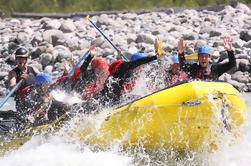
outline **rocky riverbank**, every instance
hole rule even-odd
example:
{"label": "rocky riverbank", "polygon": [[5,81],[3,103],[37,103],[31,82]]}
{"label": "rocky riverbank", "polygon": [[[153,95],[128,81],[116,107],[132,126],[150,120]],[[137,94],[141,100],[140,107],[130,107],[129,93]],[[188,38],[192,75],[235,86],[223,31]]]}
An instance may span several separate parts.
{"label": "rocky riverbank", "polygon": [[[191,53],[196,52],[197,46],[203,43],[215,50],[213,57],[214,61],[220,61],[225,62],[227,57],[222,44],[224,43],[219,39],[223,36],[230,36],[233,40],[233,44],[237,60],[237,66],[228,73],[223,75],[221,79],[230,82],[237,87],[245,91],[251,91],[251,76],[250,72],[251,56],[251,10],[245,5],[240,3],[234,6],[227,5],[218,11],[187,9],[176,12],[171,12],[175,10],[168,10],[168,13],[161,11],[140,14],[136,13],[102,14],[97,16],[93,16],[92,19],[117,46],[122,49],[125,55],[129,56],[144,47],[147,55],[154,55],[154,49],[153,44],[156,37],[163,40],[164,50],[169,53],[177,49],[177,40],[182,37],[188,42],[187,53]],[[35,66],[41,71],[50,73],[55,77],[60,76],[63,71],[63,61],[70,57],[77,59],[94,43],[97,47],[97,52],[98,56],[104,56],[110,61],[114,60],[116,52],[102,36],[83,18],[78,18],[56,19],[45,17],[40,19],[22,18],[1,18],[0,27],[0,65],[1,69],[0,74],[0,94],[3,95],[7,93],[6,84],[8,77],[8,72],[12,69],[15,62],[13,53],[17,47],[22,46],[27,48],[31,53],[29,64]]]}

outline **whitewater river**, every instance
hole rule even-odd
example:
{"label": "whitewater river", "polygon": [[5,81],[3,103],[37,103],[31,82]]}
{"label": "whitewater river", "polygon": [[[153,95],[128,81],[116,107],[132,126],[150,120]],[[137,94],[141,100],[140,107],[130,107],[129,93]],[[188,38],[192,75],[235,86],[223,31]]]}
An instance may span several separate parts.
{"label": "whitewater river", "polygon": [[[0,158],[0,166],[113,166],[158,165],[187,165],[191,166],[195,165],[222,166],[250,166],[251,164],[251,113],[251,93],[244,93],[242,95],[246,102],[248,109],[248,116],[244,131],[244,136],[236,145],[224,147],[213,153],[200,154],[192,153],[184,156],[180,154],[179,158],[171,152],[165,153],[157,153],[147,154],[143,152],[136,152],[133,154],[129,155],[119,152],[115,149],[109,151],[93,152],[87,147],[63,137],[62,134],[56,134],[46,139],[38,136],[34,137],[20,148],[21,149],[11,151]],[[10,109],[13,105],[13,101],[9,100],[4,109]]]}

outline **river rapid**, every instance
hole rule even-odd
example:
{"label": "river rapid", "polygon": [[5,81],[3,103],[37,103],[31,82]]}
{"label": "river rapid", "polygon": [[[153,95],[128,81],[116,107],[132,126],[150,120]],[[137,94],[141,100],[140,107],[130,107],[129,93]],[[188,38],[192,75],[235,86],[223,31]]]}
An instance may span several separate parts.
{"label": "river rapid", "polygon": [[[180,154],[170,151],[160,149],[153,152],[147,152],[143,149],[132,150],[128,152],[121,152],[115,147],[107,151],[93,151],[93,149],[67,137],[61,131],[48,137],[38,136],[34,137],[17,150],[13,150],[0,157],[0,166],[40,166],[44,165],[49,166],[81,166],[85,165],[90,166],[101,166],[99,165],[108,166],[118,166],[153,165],[183,165],[196,166],[194,165],[223,166],[227,165],[232,166],[242,165],[240,166],[249,166],[251,163],[251,125],[250,121],[251,113],[251,93],[241,93],[242,96],[246,102],[248,109],[248,113],[246,123],[244,127],[244,132],[243,137],[239,139],[237,143],[231,147],[223,145],[220,149],[212,153],[201,153],[189,152],[185,154]],[[10,109],[13,107],[14,103],[12,99],[10,99],[3,109]]]}

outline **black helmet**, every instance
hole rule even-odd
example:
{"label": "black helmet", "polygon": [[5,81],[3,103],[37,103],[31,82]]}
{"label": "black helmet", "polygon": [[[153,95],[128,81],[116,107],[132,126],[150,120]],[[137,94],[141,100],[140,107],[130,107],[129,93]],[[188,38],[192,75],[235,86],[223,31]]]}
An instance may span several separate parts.
{"label": "black helmet", "polygon": [[15,53],[15,56],[18,57],[22,57],[27,58],[29,54],[28,55],[28,51],[24,48],[18,48]]}

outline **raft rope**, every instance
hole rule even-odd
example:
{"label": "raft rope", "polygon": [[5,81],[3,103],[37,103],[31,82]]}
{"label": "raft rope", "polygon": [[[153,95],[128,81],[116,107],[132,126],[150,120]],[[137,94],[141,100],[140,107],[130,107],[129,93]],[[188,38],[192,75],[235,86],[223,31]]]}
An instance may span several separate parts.
{"label": "raft rope", "polygon": [[[205,102],[207,101],[205,100],[200,100],[207,97],[211,95],[216,95],[214,94],[219,95],[220,93],[220,96],[231,95],[236,95],[238,94],[230,93],[225,93],[218,91],[216,91],[216,92],[202,96],[195,99],[194,99],[187,101],[184,102],[180,104],[175,104],[163,105],[159,105],[143,106],[133,106],[129,108],[148,108],[161,107],[165,107],[169,106],[167,107],[180,106],[186,106],[190,107],[199,105],[204,103]],[[224,99],[224,102],[226,102],[226,99]]]}

